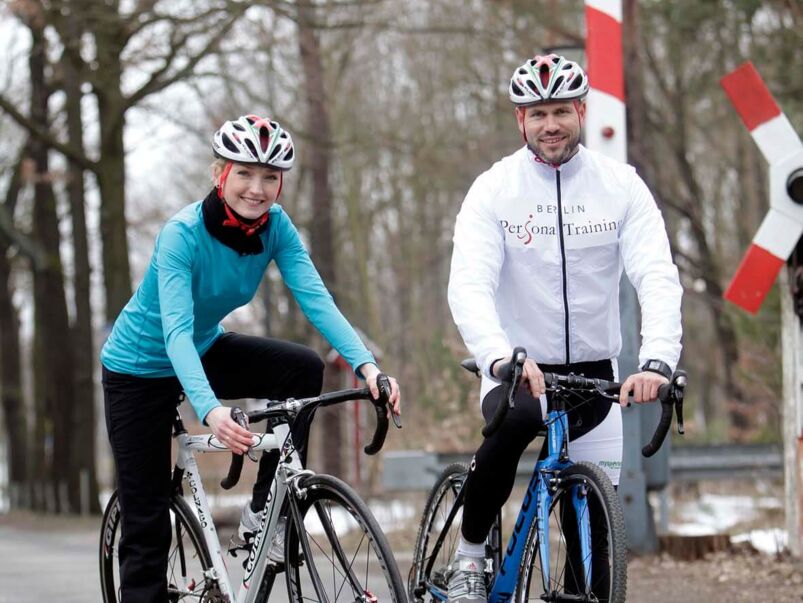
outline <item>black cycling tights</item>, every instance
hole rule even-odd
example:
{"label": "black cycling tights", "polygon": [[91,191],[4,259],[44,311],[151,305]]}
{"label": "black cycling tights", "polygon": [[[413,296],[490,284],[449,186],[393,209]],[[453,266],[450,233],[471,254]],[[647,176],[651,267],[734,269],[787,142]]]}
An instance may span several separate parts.
{"label": "black cycling tights", "polygon": [[[514,408],[510,409],[496,433],[485,439],[475,454],[465,486],[466,491],[461,532],[465,540],[472,543],[481,543],[485,540],[496,515],[508,498],[513,488],[517,466],[523,452],[544,426],[540,404],[523,386],[517,393]],[[569,414],[569,439],[577,439],[601,423],[610,411],[611,405],[607,402],[602,404],[587,404],[580,406]],[[563,374],[572,373],[609,380],[613,380],[613,370],[610,360],[562,365],[552,365],[538,364],[542,371]],[[489,422],[501,400],[502,386],[490,390],[482,402],[482,410],[485,421]],[[544,447],[541,452],[542,458],[546,451]]]}
{"label": "black cycling tights", "polygon": [[[175,410],[182,388],[176,377],[144,378],[112,372],[103,368],[103,382],[107,429],[118,472],[118,490],[122,513],[122,537],[119,548],[122,599],[125,603],[164,602],[167,597],[166,569],[171,533],[169,506],[171,479],[171,434]],[[310,397],[321,393],[324,364],[315,352],[301,345],[265,338],[226,333],[219,338],[201,359],[204,370],[214,393],[219,399]],[[259,510],[264,506],[278,461],[278,451],[263,454],[251,507]],[[308,425],[299,425],[297,421],[292,430],[294,443],[299,451],[305,450]]]}

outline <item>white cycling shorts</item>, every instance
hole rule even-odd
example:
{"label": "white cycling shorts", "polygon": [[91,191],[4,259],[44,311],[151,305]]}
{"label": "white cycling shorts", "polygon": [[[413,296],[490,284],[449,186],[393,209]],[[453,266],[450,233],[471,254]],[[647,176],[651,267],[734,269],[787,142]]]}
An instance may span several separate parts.
{"label": "white cycling shorts", "polygon": [[[619,484],[623,452],[623,436],[621,408],[618,404],[611,404],[611,409],[603,421],[587,433],[573,441],[569,441],[569,456],[574,462],[587,461],[599,466],[604,470],[615,486]],[[496,380],[483,376],[481,386],[481,401],[489,391],[501,383]],[[546,416],[547,401],[546,396],[542,395],[539,400],[541,405],[542,417]],[[618,364],[613,360],[614,375],[618,375]]]}

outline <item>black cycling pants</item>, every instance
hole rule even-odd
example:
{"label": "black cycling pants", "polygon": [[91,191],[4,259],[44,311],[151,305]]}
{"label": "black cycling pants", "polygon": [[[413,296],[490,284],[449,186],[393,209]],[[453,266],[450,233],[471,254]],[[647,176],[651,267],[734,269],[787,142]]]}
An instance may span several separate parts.
{"label": "black cycling pants", "polygon": [[[496,432],[484,440],[473,458],[465,487],[465,497],[461,532],[465,540],[472,543],[482,543],[486,538],[496,515],[510,496],[514,483],[517,466],[523,452],[543,428],[544,424],[539,401],[531,396],[525,387],[520,387],[517,393],[514,408],[509,409],[505,419]],[[579,406],[569,414],[569,439],[576,439],[589,432],[604,420],[611,408],[610,402],[604,400],[597,404],[592,403]],[[563,374],[572,373],[609,380],[613,380],[613,368],[610,360],[561,365],[538,364],[541,371]],[[482,402],[482,412],[486,422],[489,423],[501,401],[502,386],[489,391]],[[546,455],[546,441],[541,452],[542,458]]]}
{"label": "black cycling pants", "polygon": [[[107,429],[118,472],[118,491],[121,507],[122,535],[119,547],[122,603],[165,602],[167,598],[167,558],[171,537],[169,506],[171,478],[171,430],[182,388],[176,377],[144,378],[112,372],[103,367],[103,382]],[[226,333],[219,338],[201,359],[205,373],[216,396],[220,399],[310,397],[321,393],[324,364],[315,352],[302,345],[265,338]],[[278,461],[278,451],[262,454],[252,506],[260,510],[264,505]],[[308,424],[295,424],[292,429],[294,442],[301,451],[305,448]]]}

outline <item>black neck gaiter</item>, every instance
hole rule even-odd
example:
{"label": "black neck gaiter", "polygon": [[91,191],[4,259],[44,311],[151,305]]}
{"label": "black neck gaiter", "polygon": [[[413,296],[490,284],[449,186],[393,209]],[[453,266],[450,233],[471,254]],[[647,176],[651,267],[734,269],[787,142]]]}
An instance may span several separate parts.
{"label": "black neck gaiter", "polygon": [[[222,243],[238,252],[241,256],[248,255],[256,255],[262,253],[264,248],[261,239],[260,234],[268,228],[269,219],[255,229],[252,235],[247,235],[245,231],[236,226],[223,226],[229,218],[224,208],[224,202],[218,195],[217,189],[213,188],[202,203],[202,210],[205,225],[210,234]],[[230,209],[233,215],[244,224],[249,222]]]}

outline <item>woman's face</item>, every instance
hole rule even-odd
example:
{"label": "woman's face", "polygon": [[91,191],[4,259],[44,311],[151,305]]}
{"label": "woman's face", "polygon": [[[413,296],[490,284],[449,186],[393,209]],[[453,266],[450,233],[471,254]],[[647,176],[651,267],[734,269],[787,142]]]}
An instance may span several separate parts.
{"label": "woman's face", "polygon": [[[230,171],[225,181],[222,194],[227,204],[239,215],[248,220],[253,220],[258,218],[268,211],[277,198],[280,190],[282,176],[280,171],[268,167],[248,164],[233,163]],[[222,174],[222,170],[215,176],[218,181]]]}

